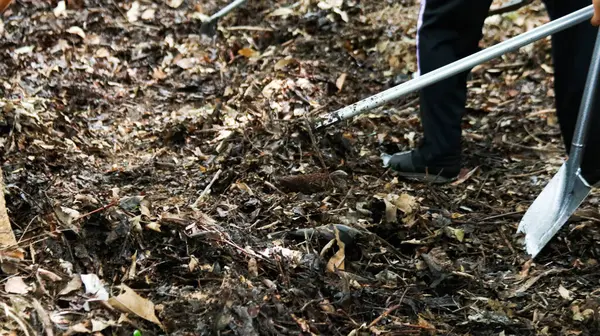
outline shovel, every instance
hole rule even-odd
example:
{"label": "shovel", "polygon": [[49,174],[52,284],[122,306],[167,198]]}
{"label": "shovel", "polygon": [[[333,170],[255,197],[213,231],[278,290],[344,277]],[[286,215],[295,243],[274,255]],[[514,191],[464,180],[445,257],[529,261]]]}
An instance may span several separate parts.
{"label": "shovel", "polygon": [[597,95],[598,79],[600,71],[600,29],[596,40],[585,88],[568,160],[564,163],[556,174],[533,203],[523,217],[517,231],[525,233],[525,244],[528,253],[534,258],[567,221],[588,195],[591,191],[591,187],[582,176],[580,167],[589,128],[588,122],[592,115],[592,108],[594,104],[594,100]]}
{"label": "shovel", "polygon": [[545,24],[520,35],[478,52],[406,82],[328,114],[314,124],[314,128],[318,130],[353,117],[428,86],[457,74],[471,69],[477,65],[556,33],[583,22],[590,20],[593,15],[593,4]]}
{"label": "shovel", "polygon": [[202,23],[200,30],[200,34],[206,35],[210,37],[214,36],[216,32],[216,27],[220,18],[226,15],[234,9],[238,7],[247,0],[235,0],[211,16],[207,21]]}

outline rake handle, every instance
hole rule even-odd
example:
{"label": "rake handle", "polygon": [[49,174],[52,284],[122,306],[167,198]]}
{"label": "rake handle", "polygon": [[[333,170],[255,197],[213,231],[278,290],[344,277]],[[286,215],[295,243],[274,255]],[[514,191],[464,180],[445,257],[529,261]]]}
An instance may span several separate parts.
{"label": "rake handle", "polygon": [[242,4],[248,0],[235,0],[214,14],[210,17],[209,21],[213,21],[220,18],[224,16],[234,9]]}
{"label": "rake handle", "polygon": [[316,124],[315,129],[319,129],[353,117],[384,104],[435,83],[472,68],[477,65],[561,31],[590,19],[594,11],[593,4],[579,10],[543,25],[523,34],[505,41],[425,74],[419,77],[389,89],[333,112],[329,114],[321,121]]}

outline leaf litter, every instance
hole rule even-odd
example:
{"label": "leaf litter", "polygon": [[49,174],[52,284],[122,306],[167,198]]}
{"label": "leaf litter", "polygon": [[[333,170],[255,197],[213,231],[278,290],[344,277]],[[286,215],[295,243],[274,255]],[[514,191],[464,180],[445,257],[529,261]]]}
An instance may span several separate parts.
{"label": "leaf litter", "polygon": [[[563,147],[556,121],[549,40],[543,40],[474,68],[469,84],[467,110],[463,121],[465,168],[456,184],[438,187],[406,183],[381,166],[380,154],[404,150],[417,143],[421,133],[415,94],[322,132],[311,131],[306,121],[408,80],[416,70],[415,42],[419,3],[414,1],[361,3],[353,1],[248,2],[220,20],[215,40],[199,35],[199,23],[225,3],[172,1],[130,1],[101,1],[90,7],[79,1],[27,4],[15,2],[6,13],[0,33],[6,42],[1,67],[0,153],[7,207],[18,250],[0,250],[3,314],[0,318],[1,333],[34,335],[92,333],[128,335],[139,329],[143,334],[202,335],[215,334],[256,335],[319,334],[582,335],[595,334],[600,304],[597,288],[598,194],[593,194],[535,262],[526,257],[520,237],[513,235],[521,215],[561,164]],[[482,44],[488,47],[547,21],[542,5],[535,3],[514,13],[487,18]]]}

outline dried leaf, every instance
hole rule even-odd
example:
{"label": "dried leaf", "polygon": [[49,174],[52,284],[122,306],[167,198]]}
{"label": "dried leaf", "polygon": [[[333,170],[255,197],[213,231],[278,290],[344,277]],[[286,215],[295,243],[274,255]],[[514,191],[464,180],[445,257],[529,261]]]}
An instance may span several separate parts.
{"label": "dried leaf", "polygon": [[22,277],[18,276],[16,276],[8,279],[5,284],[5,290],[7,293],[18,294],[27,294],[31,289],[24,281]]}
{"label": "dried leaf", "polygon": [[17,242],[13,232],[6,207],[4,193],[4,188],[3,173],[0,168],[0,253],[10,253],[10,251],[4,251],[4,249],[17,244]]}
{"label": "dried leaf", "polygon": [[166,4],[170,7],[172,8],[176,8],[180,7],[183,2],[183,0],[166,0]]}
{"label": "dried leaf", "polygon": [[463,230],[450,227],[445,227],[444,229],[447,236],[451,238],[454,238],[463,243],[465,234]]}
{"label": "dried leaf", "polygon": [[76,232],[79,232],[79,228],[72,223],[80,217],[80,213],[76,210],[58,205],[53,209],[58,220],[63,226]]}
{"label": "dried leaf", "polygon": [[110,56],[110,54],[107,48],[101,48],[97,50],[94,55],[98,58],[109,58]]}
{"label": "dried leaf", "polygon": [[326,299],[323,299],[319,304],[319,305],[324,312],[327,313],[333,314],[336,311],[333,305],[331,305],[330,301]]}
{"label": "dried leaf", "polygon": [[291,15],[292,15],[295,13],[293,9],[284,7],[282,7],[275,10],[268,14],[268,16],[281,16],[285,17]]}
{"label": "dried leaf", "polygon": [[162,232],[161,229],[161,225],[159,223],[155,222],[152,222],[148,224],[147,223],[146,228],[157,232]]}
{"label": "dried leaf", "polygon": [[56,274],[50,271],[39,268],[38,271],[38,272],[40,275],[48,280],[56,282],[58,281],[62,281],[62,278]]}
{"label": "dried leaf", "polygon": [[35,46],[31,45],[33,46],[26,46],[16,49],[15,49],[14,53],[18,55],[27,54],[31,54],[33,51],[35,47]]}
{"label": "dried leaf", "polygon": [[238,49],[238,54],[247,58],[256,57],[258,54],[259,53],[250,48],[243,48],[239,50]]}
{"label": "dried leaf", "polygon": [[149,21],[154,20],[155,18],[155,9],[149,8],[151,9],[146,9],[142,14],[141,16],[142,20]]}
{"label": "dried leaf", "polygon": [[277,71],[282,70],[291,64],[297,62],[295,59],[291,58],[286,58],[278,60],[274,66],[274,69]]}
{"label": "dried leaf", "polygon": [[88,297],[88,301],[105,301],[109,299],[109,295],[101,281],[96,274],[80,274],[81,280],[85,286],[85,290]]}
{"label": "dried leaf", "polygon": [[186,70],[189,69],[193,68],[196,64],[197,63],[197,59],[192,57],[188,58],[185,58],[178,60],[175,64],[179,67]]}
{"label": "dried leaf", "polygon": [[190,272],[193,272],[199,264],[199,262],[197,258],[193,256],[190,257],[190,262],[188,264],[188,268]]}
{"label": "dried leaf", "polygon": [[248,265],[248,270],[251,277],[257,277],[258,275],[258,267],[257,263],[256,258],[253,257],[249,260]]}
{"label": "dried leaf", "polygon": [[116,323],[112,320],[106,321],[95,318],[91,320],[92,328],[91,332],[99,332],[107,328],[112,326],[116,326]]}
{"label": "dried leaf", "polygon": [[68,33],[80,36],[83,39],[87,38],[86,37],[86,35],[82,28],[81,28],[77,26],[71,26],[67,31]]}
{"label": "dried leaf", "polygon": [[332,273],[336,273],[336,270],[345,270],[345,246],[344,242],[340,238],[340,233],[338,228],[334,225],[334,229],[336,237],[336,241],[339,249],[333,257],[331,257],[327,264],[327,270]]}
{"label": "dried leaf", "polygon": [[542,64],[541,66],[543,70],[547,73],[551,75],[554,74],[554,70],[553,67],[546,64]]}
{"label": "dried leaf", "polygon": [[450,184],[455,186],[463,183],[469,179],[479,168],[479,167],[480,166],[476,167],[470,171],[467,172],[465,169],[462,169],[457,180]]}
{"label": "dried leaf", "polygon": [[65,287],[60,291],[58,295],[61,296],[67,295],[71,293],[80,289],[82,289],[81,288],[83,284],[80,276],[76,275],[69,281]]}
{"label": "dried leaf", "polygon": [[342,19],[344,22],[348,22],[349,20],[349,18],[347,12],[343,11],[342,10],[338,8],[334,8],[333,11],[338,14],[339,14]]}
{"label": "dried leaf", "polygon": [[347,75],[346,73],[342,73],[336,81],[336,87],[338,88],[338,92],[341,92],[346,79]]}
{"label": "dried leaf", "polygon": [[127,15],[128,22],[132,23],[135,22],[139,19],[140,13],[140,5],[138,1],[134,1],[131,6],[131,7],[127,12],[126,17]]}
{"label": "dried leaf", "polygon": [[561,285],[559,285],[558,291],[561,297],[566,300],[572,300],[572,298],[570,294],[570,291],[566,289],[566,288]]}
{"label": "dried leaf", "polygon": [[163,328],[162,324],[155,315],[155,307],[152,302],[140,296],[127,286],[123,284],[119,286],[124,291],[119,295],[108,300],[109,304],[114,307],[125,313],[133,313],[142,318],[158,325]]}
{"label": "dried leaf", "polygon": [[406,215],[413,213],[417,208],[418,210],[418,203],[417,198],[408,194],[404,193],[403,193],[394,201],[394,205]]}
{"label": "dried leaf", "polygon": [[57,3],[57,7],[53,9],[53,12],[54,14],[57,18],[62,17],[66,17],[66,5],[65,1],[62,1],[62,0]]}
{"label": "dried leaf", "polygon": [[153,71],[152,77],[157,80],[161,80],[166,78],[167,76],[167,75],[164,71],[159,68],[155,68]]}
{"label": "dried leaf", "polygon": [[148,217],[148,218],[151,217],[150,208],[150,201],[146,199],[144,199],[144,200],[140,202],[140,209],[141,215]]}
{"label": "dried leaf", "polygon": [[383,200],[385,204],[386,208],[385,210],[386,220],[387,223],[396,223],[397,221],[397,207],[390,201],[387,198]]}
{"label": "dried leaf", "polygon": [[91,329],[88,329],[89,322],[80,322],[80,323],[70,326],[66,332],[65,331],[65,335],[71,335],[81,333],[87,334],[91,333]]}

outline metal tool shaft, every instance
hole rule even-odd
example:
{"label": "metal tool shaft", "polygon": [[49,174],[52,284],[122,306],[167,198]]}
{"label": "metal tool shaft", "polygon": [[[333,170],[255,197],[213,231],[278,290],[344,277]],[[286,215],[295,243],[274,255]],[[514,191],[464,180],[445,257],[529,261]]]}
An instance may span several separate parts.
{"label": "metal tool shaft", "polygon": [[590,19],[593,14],[593,4],[584,8],[545,24],[532,30],[466,57],[404,83],[362,100],[358,102],[328,114],[324,119],[315,126],[316,129],[322,128],[350,118],[387,103],[391,101],[457,74],[464,71],[469,70],[475,66],[546,37]]}
{"label": "metal tool shaft", "polygon": [[596,41],[591,61],[580,108],[577,122],[572,141],[569,159],[573,167],[579,167],[582,161],[583,152],[589,130],[589,120],[591,119],[592,115],[593,106],[598,93],[597,92],[600,69],[600,28],[597,34]]}
{"label": "metal tool shaft", "polygon": [[248,0],[235,0],[214,14],[210,17],[210,21],[221,18],[240,5],[247,1]]}

